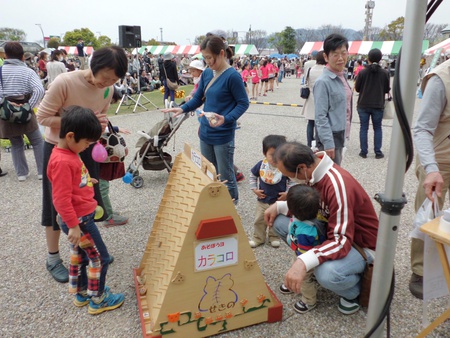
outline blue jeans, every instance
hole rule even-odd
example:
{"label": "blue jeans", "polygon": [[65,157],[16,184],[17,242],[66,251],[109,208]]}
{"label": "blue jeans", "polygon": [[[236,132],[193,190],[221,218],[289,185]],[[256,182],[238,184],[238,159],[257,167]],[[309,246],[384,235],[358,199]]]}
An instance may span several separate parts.
{"label": "blue jeans", "polygon": [[[325,288],[335,293],[340,296],[350,300],[357,298],[360,292],[360,280],[366,264],[362,256],[353,246],[347,256],[341,259],[327,261],[318,266],[314,270],[314,274],[318,283]],[[285,243],[289,230],[289,218],[283,215],[279,215],[275,220],[273,226],[275,231]],[[373,263],[373,259],[371,255],[366,253],[369,263]]]}
{"label": "blue jeans", "polygon": [[167,85],[167,82],[164,78],[163,82],[164,86],[164,103],[169,96],[170,94],[170,101],[175,101],[175,92],[174,90],[170,90]]}
{"label": "blue jeans", "polygon": [[[97,226],[94,221],[94,213],[81,217],[80,228],[82,234],[90,234],[100,257],[101,265],[101,270],[98,291],[98,295],[102,295],[104,290],[107,272],[110,260],[110,257]],[[88,283],[87,272],[86,268],[89,264],[89,258],[83,250],[80,250],[82,258],[82,261],[80,271],[80,275],[78,279],[78,290],[86,290]],[[68,234],[68,228],[58,215],[58,220],[61,228],[64,233]]]}
{"label": "blue jeans", "polygon": [[278,80],[279,83],[281,83],[284,76],[284,72],[285,74],[284,70],[280,70],[282,71],[279,71]]}
{"label": "blue jeans", "polygon": [[231,196],[231,197],[236,205],[238,202],[238,190],[235,176],[234,165],[234,140],[224,144],[220,145],[210,145],[200,139],[200,149],[203,156],[214,165],[218,174],[220,174],[220,181],[228,181],[225,183]]}
{"label": "blue jeans", "polygon": [[372,120],[373,127],[374,133],[374,150],[375,154],[381,153],[382,141],[382,127],[383,109],[363,108],[358,108],[358,111],[360,119],[360,143],[361,153],[366,154],[368,153],[368,135],[369,123],[370,117]]}

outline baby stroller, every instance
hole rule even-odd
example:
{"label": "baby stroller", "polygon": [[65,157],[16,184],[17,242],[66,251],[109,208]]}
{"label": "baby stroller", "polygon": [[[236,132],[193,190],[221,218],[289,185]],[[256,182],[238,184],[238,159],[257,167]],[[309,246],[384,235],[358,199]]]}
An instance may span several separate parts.
{"label": "baby stroller", "polygon": [[[139,174],[139,168],[142,166],[144,170],[150,170],[157,171],[166,170],[170,172],[172,168],[172,156],[163,150],[184,121],[188,118],[190,114],[183,114],[173,118],[173,113],[164,113],[164,119],[156,124],[149,132],[140,131],[136,132],[141,136],[136,144],[136,148],[140,148],[135,155],[127,170],[132,176],[131,185],[135,188],[141,188],[143,185],[143,178]],[[168,103],[166,99],[166,108],[173,106],[173,102]]]}

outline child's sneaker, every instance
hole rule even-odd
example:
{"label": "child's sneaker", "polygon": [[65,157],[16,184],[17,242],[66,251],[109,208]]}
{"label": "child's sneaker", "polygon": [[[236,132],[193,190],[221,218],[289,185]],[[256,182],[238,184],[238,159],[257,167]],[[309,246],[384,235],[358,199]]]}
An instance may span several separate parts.
{"label": "child's sneaker", "polygon": [[125,296],[121,293],[115,294],[111,293],[110,291],[105,289],[100,302],[96,303],[92,297],[89,304],[88,313],[94,315],[102,313],[106,311],[113,310],[119,307],[123,304]]}
{"label": "child's sneaker", "polygon": [[245,180],[245,176],[244,175],[241,171],[237,171],[235,174],[236,182],[239,183]]}
{"label": "child's sneaker", "polygon": [[294,292],[292,291],[286,287],[284,283],[279,286],[279,291],[283,294],[291,294]]}
{"label": "child's sneaker", "polygon": [[[73,302],[75,306],[80,307],[82,307],[89,304],[91,297],[87,295],[87,294],[86,290],[83,294],[77,293]],[[110,288],[107,286],[105,286],[104,291],[105,292],[109,292]]]}
{"label": "child's sneaker", "polygon": [[294,304],[294,310],[299,313],[303,314],[308,312],[310,311],[316,307],[316,304],[310,305],[307,304],[301,301],[299,301]]}
{"label": "child's sneaker", "polygon": [[252,240],[250,240],[249,243],[251,247],[252,248],[256,248],[256,247],[261,245],[265,243],[257,243],[256,241]]}

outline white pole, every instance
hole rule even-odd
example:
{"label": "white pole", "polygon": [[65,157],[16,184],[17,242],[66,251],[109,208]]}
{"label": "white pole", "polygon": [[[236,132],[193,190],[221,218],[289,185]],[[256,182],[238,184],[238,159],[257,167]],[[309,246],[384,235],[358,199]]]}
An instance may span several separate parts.
{"label": "white pole", "polygon": [[[381,313],[389,292],[394,264],[401,208],[395,212],[390,212],[386,206],[380,213],[379,228],[376,250],[376,254],[367,321],[366,334],[372,328],[377,321]],[[422,39],[424,31],[427,4],[427,0],[408,0],[406,6],[401,63],[399,68],[400,74],[401,95],[409,123],[411,123],[414,110],[416,88],[420,59],[422,51]],[[391,145],[398,145],[390,148],[389,161],[385,187],[384,199],[391,202],[401,201],[405,172],[406,155],[403,137],[398,120],[394,119]],[[371,337],[382,337],[384,325],[380,325]]]}

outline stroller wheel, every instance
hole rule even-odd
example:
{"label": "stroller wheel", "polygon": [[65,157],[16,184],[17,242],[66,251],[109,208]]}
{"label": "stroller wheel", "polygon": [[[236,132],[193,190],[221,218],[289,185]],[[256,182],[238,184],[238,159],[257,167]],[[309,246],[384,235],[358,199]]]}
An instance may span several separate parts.
{"label": "stroller wheel", "polygon": [[142,187],[143,185],[143,178],[139,176],[134,176],[136,177],[133,177],[131,184],[134,188],[138,188],[137,189]]}

